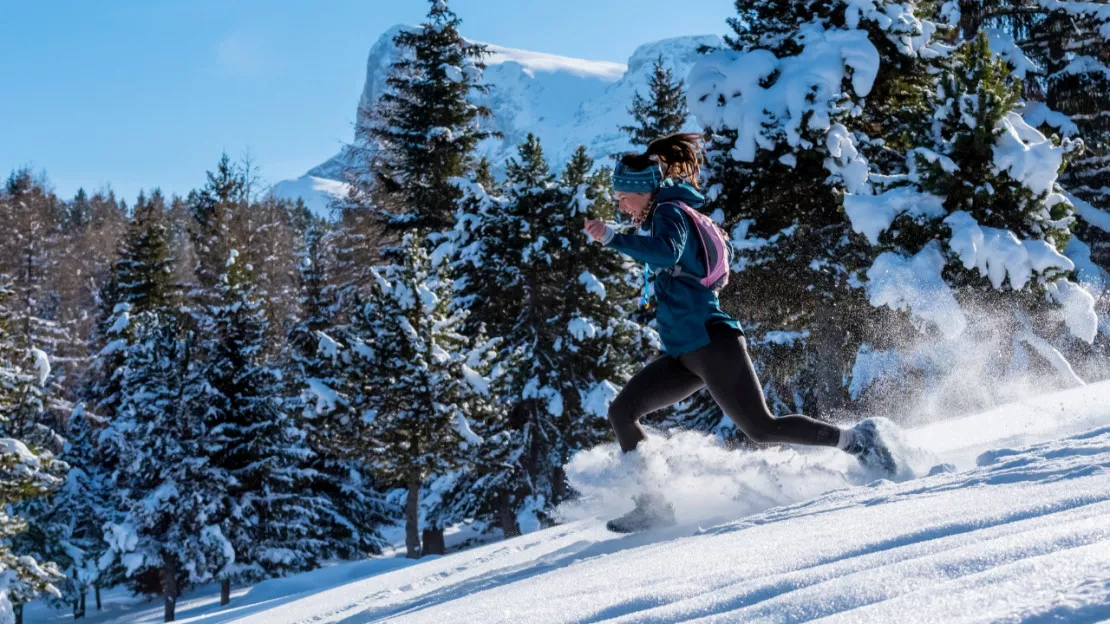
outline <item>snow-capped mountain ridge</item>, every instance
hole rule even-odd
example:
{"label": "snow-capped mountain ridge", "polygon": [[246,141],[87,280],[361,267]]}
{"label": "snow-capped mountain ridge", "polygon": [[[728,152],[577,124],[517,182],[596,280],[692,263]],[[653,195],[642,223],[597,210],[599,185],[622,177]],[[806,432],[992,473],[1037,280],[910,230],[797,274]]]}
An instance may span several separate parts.
{"label": "snow-capped mountain ridge", "polygon": [[[500,132],[505,138],[484,141],[477,150],[499,168],[516,155],[516,148],[531,133],[539,137],[551,166],[558,167],[567,161],[579,145],[585,145],[591,157],[601,161],[611,154],[633,147],[618,127],[632,122],[627,110],[636,91],[646,95],[653,62],[660,56],[679,78],[685,77],[697,59],[700,46],[722,46],[722,40],[716,34],[673,38],[647,43],[637,48],[626,64],[581,59],[487,44],[490,52],[483,81],[491,91],[475,99],[492,110],[493,116],[483,122],[486,128]],[[310,170],[300,179],[281,181],[272,188],[278,197],[301,197],[319,214],[327,214],[330,198],[342,192],[343,171],[352,163],[352,150],[346,147],[335,156]],[[386,31],[371,48],[368,56],[365,82],[356,113],[359,123],[384,91],[390,67],[401,53],[393,43],[395,35],[410,26],[398,25]],[[692,117],[688,128],[696,129]]]}

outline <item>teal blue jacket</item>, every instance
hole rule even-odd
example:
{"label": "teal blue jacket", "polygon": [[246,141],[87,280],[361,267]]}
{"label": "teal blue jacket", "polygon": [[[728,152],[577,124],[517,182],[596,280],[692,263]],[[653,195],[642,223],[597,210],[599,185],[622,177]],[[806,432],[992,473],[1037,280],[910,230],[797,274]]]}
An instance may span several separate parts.
{"label": "teal blue jacket", "polygon": [[[651,271],[659,271],[679,264],[684,271],[699,276],[706,276],[707,269],[702,259],[697,233],[689,219],[679,208],[666,202],[678,200],[696,209],[704,205],[706,198],[690,185],[680,180],[672,178],[664,181],[657,194],[643,227],[648,229],[650,235],[616,233],[606,245],[650,266]],[[669,272],[657,273],[654,289],[657,301],[656,325],[666,354],[675,357],[708,345],[710,341],[707,326],[711,324],[724,324],[742,332],[741,324],[722,310],[717,294],[695,279],[674,276]]]}

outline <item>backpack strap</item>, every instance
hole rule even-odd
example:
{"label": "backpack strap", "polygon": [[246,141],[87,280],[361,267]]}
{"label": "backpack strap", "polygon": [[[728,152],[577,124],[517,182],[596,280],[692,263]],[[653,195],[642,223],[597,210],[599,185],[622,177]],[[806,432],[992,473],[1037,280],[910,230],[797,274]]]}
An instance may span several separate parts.
{"label": "backpack strap", "polygon": [[[701,246],[700,250],[705,266],[706,275],[698,275],[683,269],[679,263],[658,272],[667,272],[676,277],[686,277],[698,282],[698,284],[717,292],[728,282],[728,266],[732,261],[733,251],[730,243],[719,226],[704,215],[676,199],[659,205],[672,204],[685,216],[692,229],[696,231],[698,240]],[[722,259],[716,255],[722,252],[726,255],[723,262],[727,262],[724,275],[717,278],[712,285],[705,282],[719,271],[718,264]],[[704,229],[711,226],[714,230],[713,235],[718,237],[722,244],[722,249],[717,249],[717,240],[707,240],[707,234]],[[713,253],[711,258],[710,250],[712,246]]]}
{"label": "backpack strap", "polygon": [[[668,273],[674,277],[683,277],[695,280],[699,280],[703,277],[685,270],[681,266],[679,262],[669,267],[655,271],[655,277],[663,273]],[[676,207],[681,215],[689,224],[691,229],[696,235],[700,244],[704,245],[704,241],[701,240],[701,234],[696,223],[693,223],[691,218],[685,213],[680,202],[676,200],[659,203],[655,208],[665,205],[672,205]],[[654,235],[654,225],[652,222],[652,235]]]}

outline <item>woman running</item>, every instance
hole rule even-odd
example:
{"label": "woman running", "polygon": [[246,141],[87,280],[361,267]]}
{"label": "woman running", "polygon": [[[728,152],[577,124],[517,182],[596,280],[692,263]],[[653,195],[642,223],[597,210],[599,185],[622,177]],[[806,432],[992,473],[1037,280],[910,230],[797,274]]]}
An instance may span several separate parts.
{"label": "woman running", "polygon": [[[644,235],[619,233],[602,221],[586,219],[585,228],[592,239],[648,265],[655,272],[656,322],[664,353],[634,375],[610,405],[608,416],[623,452],[632,452],[646,435],[638,420],[645,415],[685,399],[704,386],[723,411],[748,438],[757,443],[794,444],[837,447],[858,457],[862,464],[892,475],[895,468],[893,458],[879,437],[874,421],[866,420],[847,430],[799,414],[777,418],[770,413],[746,346],[741,324],[722,310],[713,285],[706,286],[708,254],[702,247],[706,231],[685,208],[700,209],[707,200],[698,190],[702,138],[696,134],[675,134],[652,141],[644,153],[628,153],[619,160],[611,180],[620,213],[628,214]],[[674,508],[656,493],[634,497],[636,509],[606,525],[615,532],[630,532],[674,524]]]}

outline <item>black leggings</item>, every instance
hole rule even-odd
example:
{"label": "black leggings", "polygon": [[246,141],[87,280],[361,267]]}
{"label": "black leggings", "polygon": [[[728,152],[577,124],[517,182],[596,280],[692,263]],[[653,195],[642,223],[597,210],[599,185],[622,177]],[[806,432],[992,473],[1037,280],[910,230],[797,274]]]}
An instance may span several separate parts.
{"label": "black leggings", "polygon": [[685,399],[706,385],[713,399],[747,437],[756,443],[786,443],[807,445],[836,446],[839,440],[839,428],[801,415],[795,415],[775,418],[768,409],[762,390],[747,350],[744,335],[727,326],[713,325],[708,328],[711,341],[709,345],[677,357],[663,356],[650,363],[630,380],[610,405],[608,415],[623,452],[632,451],[646,436],[638,421],[642,416]]}

